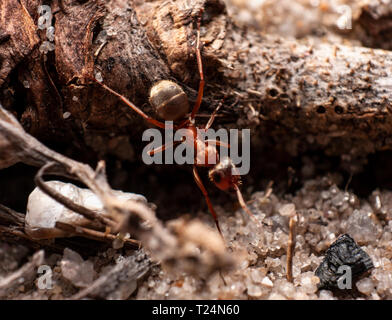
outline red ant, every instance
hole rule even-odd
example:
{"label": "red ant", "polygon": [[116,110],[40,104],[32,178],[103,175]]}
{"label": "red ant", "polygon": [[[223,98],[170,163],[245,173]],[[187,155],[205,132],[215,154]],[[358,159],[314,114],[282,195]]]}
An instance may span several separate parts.
{"label": "red ant", "polygon": [[[179,124],[172,127],[175,129],[186,129],[187,142],[191,141],[193,147],[196,152],[193,167],[193,173],[195,181],[205,197],[208,207],[214,219],[218,231],[222,235],[217,216],[207,192],[198,173],[197,167],[213,167],[209,172],[209,178],[218,188],[225,191],[232,190],[236,192],[241,207],[252,217],[254,217],[246,205],[239,188],[241,180],[237,170],[229,157],[224,158],[218,163],[219,157],[216,146],[223,146],[229,148],[229,145],[217,140],[202,140],[197,134],[197,130],[208,130],[212,125],[216,115],[222,103],[214,110],[204,128],[200,128],[195,125],[195,118],[198,112],[202,102],[205,83],[201,56],[200,43],[200,28],[202,11],[197,21],[197,28],[196,53],[198,69],[200,77],[197,99],[190,115],[188,119],[184,120]],[[159,117],[167,121],[176,121],[184,118],[189,112],[189,104],[187,95],[179,85],[169,80],[163,80],[155,84],[150,91],[150,103],[156,110]],[[167,128],[164,123],[149,116],[130,101],[122,95],[116,92],[104,84],[93,78],[94,81],[110,92],[118,97],[132,109],[150,123],[160,128]],[[164,151],[166,149],[182,143],[182,141],[172,143],[168,143],[157,148],[149,151],[149,155]],[[211,158],[215,160],[213,164],[207,161]]]}

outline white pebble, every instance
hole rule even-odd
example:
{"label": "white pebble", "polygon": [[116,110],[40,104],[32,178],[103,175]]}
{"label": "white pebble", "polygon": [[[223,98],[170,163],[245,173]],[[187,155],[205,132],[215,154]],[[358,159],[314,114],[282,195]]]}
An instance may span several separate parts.
{"label": "white pebble", "polygon": [[284,282],[280,282],[279,285],[278,290],[288,298],[290,299],[294,298],[296,291],[293,284],[289,282],[285,281]]}
{"label": "white pebble", "polygon": [[169,289],[169,285],[165,282],[161,282],[155,289],[155,292],[160,295],[164,295],[167,291]]}
{"label": "white pebble", "polygon": [[295,214],[295,205],[292,203],[288,204],[286,204],[282,206],[279,210],[279,214],[283,216],[289,217],[293,217]]}
{"label": "white pebble", "polygon": [[257,285],[256,285],[251,284],[247,286],[247,292],[250,297],[254,297],[255,298],[261,297],[262,293],[262,292],[261,288]]}
{"label": "white pebble", "polygon": [[[56,222],[61,222],[78,226],[88,226],[89,221],[85,217],[74,212],[64,207],[64,206],[48,196],[37,187],[33,191],[28,197],[27,211],[25,219],[25,232],[34,239],[49,239],[59,237],[73,236],[55,227]],[[80,188],[70,183],[66,183],[58,181],[49,181],[45,183],[50,187],[77,204],[82,205],[100,214],[104,214],[103,206],[100,200],[91,190]],[[127,193],[120,191],[114,191],[115,195],[121,200],[130,200],[146,202],[146,200],[143,196],[131,193]]]}
{"label": "white pebble", "polygon": [[287,300],[286,297],[285,297],[282,295],[278,293],[273,292],[273,294],[272,292],[268,299],[271,300]]}
{"label": "white pebble", "polygon": [[25,80],[24,82],[23,80],[23,86],[26,88],[30,88],[30,86],[29,82]]}
{"label": "white pebble", "polygon": [[61,262],[61,269],[62,275],[65,279],[69,280],[72,284],[78,287],[84,288],[91,284],[96,276],[93,263],[90,261],[84,261],[82,257],[76,252],[66,248]]}
{"label": "white pebble", "polygon": [[[253,282],[257,283],[261,283],[263,274],[262,273],[260,270],[256,269],[252,269],[250,273],[250,276],[253,281]],[[265,276],[265,273],[264,274]]]}
{"label": "white pebble", "polygon": [[268,288],[272,288],[273,286],[273,282],[269,279],[270,278],[266,276],[266,278],[265,276],[261,282],[262,285]]}
{"label": "white pebble", "polygon": [[64,112],[63,117],[64,119],[68,119],[71,115],[71,113],[69,112]]}
{"label": "white pebble", "polygon": [[327,290],[321,290],[319,296],[320,299],[323,300],[334,300],[333,293],[331,291]]}
{"label": "white pebble", "polygon": [[360,292],[366,295],[368,295],[373,291],[375,287],[373,281],[369,278],[365,278],[360,280],[355,284]]}

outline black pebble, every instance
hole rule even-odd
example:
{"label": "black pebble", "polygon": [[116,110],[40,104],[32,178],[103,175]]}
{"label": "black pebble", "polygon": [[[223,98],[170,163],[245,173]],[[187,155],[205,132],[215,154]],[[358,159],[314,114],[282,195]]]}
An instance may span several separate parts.
{"label": "black pebble", "polygon": [[337,280],[344,274],[338,272],[339,267],[345,265],[351,267],[352,279],[353,285],[355,281],[361,275],[374,267],[372,260],[366,252],[362,250],[348,234],[344,234],[339,237],[329,248],[326,252],[326,256],[315,272],[315,275],[320,278],[320,282],[318,286],[319,289],[325,288],[334,289],[338,288]]}

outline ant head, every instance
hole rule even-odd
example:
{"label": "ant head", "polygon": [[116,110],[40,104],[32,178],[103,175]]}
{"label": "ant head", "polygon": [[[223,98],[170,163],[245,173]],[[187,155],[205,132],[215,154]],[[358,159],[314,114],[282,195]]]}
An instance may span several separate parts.
{"label": "ant head", "polygon": [[229,157],[225,157],[209,171],[209,178],[219,189],[224,190],[228,190],[233,189],[237,186],[241,184],[241,180],[238,171],[234,165]]}
{"label": "ant head", "polygon": [[150,96],[149,100],[151,105],[155,108],[158,116],[163,119],[169,121],[175,121],[184,118],[189,111],[189,106],[188,97],[180,86],[176,83],[172,81],[166,80],[162,80],[157,83],[151,88],[150,92]]}

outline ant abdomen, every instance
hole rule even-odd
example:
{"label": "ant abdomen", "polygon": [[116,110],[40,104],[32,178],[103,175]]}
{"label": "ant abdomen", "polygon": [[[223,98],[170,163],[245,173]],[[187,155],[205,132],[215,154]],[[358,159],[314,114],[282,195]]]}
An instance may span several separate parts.
{"label": "ant abdomen", "polygon": [[189,103],[188,98],[184,91],[179,85],[172,81],[166,80],[162,80],[157,83],[151,88],[150,92],[150,96],[149,100],[151,105],[155,108],[158,116],[163,119],[169,121],[175,121],[184,118],[189,111]]}

